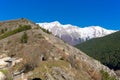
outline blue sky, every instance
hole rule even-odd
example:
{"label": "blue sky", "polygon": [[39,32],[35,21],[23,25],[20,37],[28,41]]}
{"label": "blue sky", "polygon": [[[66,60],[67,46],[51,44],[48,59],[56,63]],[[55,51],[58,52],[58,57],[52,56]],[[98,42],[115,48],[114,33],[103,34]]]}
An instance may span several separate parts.
{"label": "blue sky", "polygon": [[23,18],[27,18],[33,21],[34,22],[47,22],[58,21],[62,23],[63,24],[71,24],[76,25],[82,27],[89,26],[93,26],[91,25],[97,26],[95,25],[101,26],[108,29],[113,29],[120,30],[120,0],[0,0],[0,21],[12,19]]}

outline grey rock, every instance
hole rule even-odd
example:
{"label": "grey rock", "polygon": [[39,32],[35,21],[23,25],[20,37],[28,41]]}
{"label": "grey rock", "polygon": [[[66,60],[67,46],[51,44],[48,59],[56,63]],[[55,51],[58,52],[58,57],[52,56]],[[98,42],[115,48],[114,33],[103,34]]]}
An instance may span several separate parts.
{"label": "grey rock", "polygon": [[5,80],[6,78],[6,77],[1,71],[0,73],[0,80]]}

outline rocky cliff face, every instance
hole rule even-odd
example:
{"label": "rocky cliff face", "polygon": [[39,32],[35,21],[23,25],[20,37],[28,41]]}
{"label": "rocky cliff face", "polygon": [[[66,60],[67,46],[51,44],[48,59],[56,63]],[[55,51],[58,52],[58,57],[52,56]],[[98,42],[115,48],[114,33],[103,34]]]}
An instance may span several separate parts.
{"label": "rocky cliff face", "polygon": [[[44,30],[42,31],[39,27],[38,25],[33,25],[34,24],[30,22],[28,23],[31,23],[32,29],[25,31],[20,32],[3,39],[0,40],[0,49],[1,53],[0,54],[7,54],[9,57],[17,59],[22,59],[20,62],[13,65],[10,65],[6,67],[8,72],[14,74],[18,72],[20,73],[17,75],[13,75],[14,80],[21,80],[25,79],[32,80],[36,79],[45,80],[102,80],[102,76],[103,77],[100,71],[102,70],[106,72],[111,76],[117,77],[115,73],[107,67],[103,65],[99,62],[88,56],[86,54],[79,50],[67,44],[58,38],[53,36],[52,34],[48,34],[48,32]],[[27,33],[28,39],[27,43],[21,43],[21,38],[24,33],[25,32]],[[4,26],[6,24],[5,22]]]}

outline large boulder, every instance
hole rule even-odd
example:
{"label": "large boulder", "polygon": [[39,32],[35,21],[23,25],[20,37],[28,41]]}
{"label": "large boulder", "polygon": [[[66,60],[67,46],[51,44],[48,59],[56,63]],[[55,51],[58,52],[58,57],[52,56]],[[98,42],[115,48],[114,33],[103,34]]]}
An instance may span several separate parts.
{"label": "large boulder", "polygon": [[0,73],[0,80],[5,80],[6,78],[6,77],[1,71]]}

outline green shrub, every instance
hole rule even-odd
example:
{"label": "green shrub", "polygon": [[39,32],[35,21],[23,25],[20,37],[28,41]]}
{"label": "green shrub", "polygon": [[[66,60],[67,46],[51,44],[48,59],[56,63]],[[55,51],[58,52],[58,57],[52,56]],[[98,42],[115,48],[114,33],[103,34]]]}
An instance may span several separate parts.
{"label": "green shrub", "polygon": [[25,31],[21,38],[21,43],[27,43],[28,41],[28,36],[26,32]]}
{"label": "green shrub", "polygon": [[5,32],[6,31],[9,29],[5,28]]}
{"label": "green shrub", "polygon": [[102,78],[102,80],[117,80],[113,77],[112,77],[106,72],[102,70],[100,71]]}
{"label": "green shrub", "polygon": [[5,69],[3,69],[1,70],[0,71],[1,72],[4,74],[7,74],[9,72]]}
{"label": "green shrub", "polygon": [[1,34],[3,34],[5,32],[4,29],[1,29]]}
{"label": "green shrub", "polygon": [[1,29],[0,34],[0,35],[4,33],[9,29],[5,28],[3,29]]}
{"label": "green shrub", "polygon": [[10,36],[20,32],[25,31],[31,29],[31,26],[29,25],[20,25],[19,27],[13,30],[5,32],[4,34],[0,35],[0,39],[3,39]]}
{"label": "green shrub", "polygon": [[53,33],[51,32],[50,31],[45,29],[41,27],[40,28],[41,30],[46,33],[51,34]]}
{"label": "green shrub", "polygon": [[0,72],[1,72],[6,76],[6,80],[13,80],[12,74],[10,73],[11,72],[6,69],[4,69],[0,70]]}

